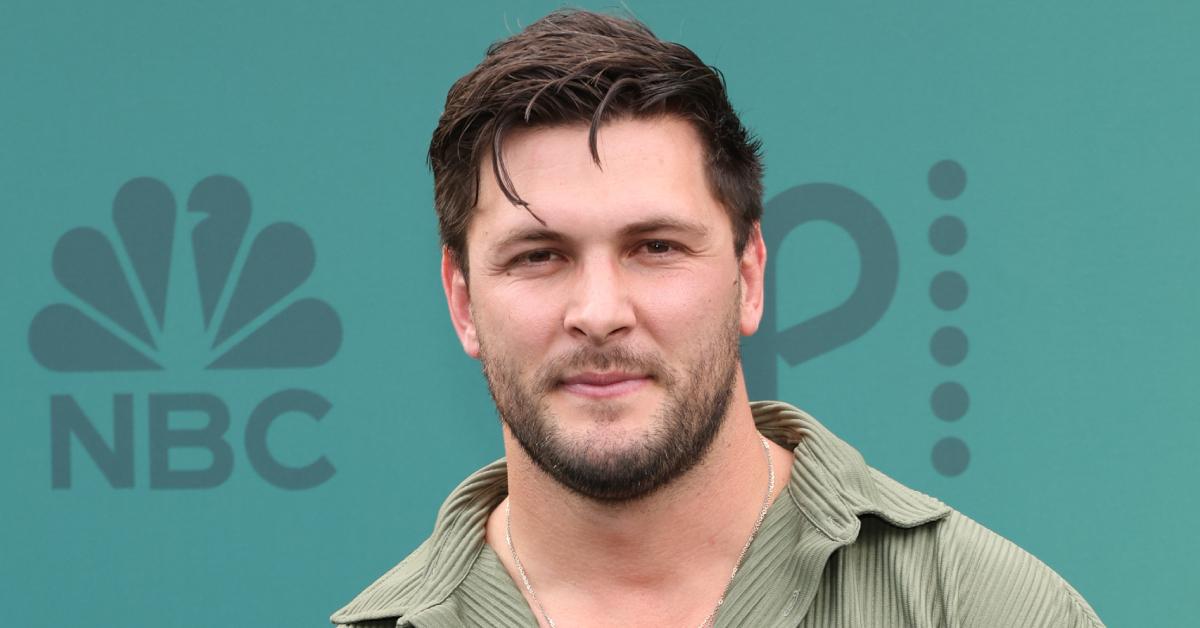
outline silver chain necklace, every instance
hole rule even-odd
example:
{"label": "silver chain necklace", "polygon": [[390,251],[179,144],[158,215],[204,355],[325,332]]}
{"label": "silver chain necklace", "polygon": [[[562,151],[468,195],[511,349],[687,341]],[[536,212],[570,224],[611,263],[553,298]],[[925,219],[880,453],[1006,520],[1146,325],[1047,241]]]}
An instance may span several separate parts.
{"label": "silver chain necklace", "polygon": [[[770,448],[766,439],[760,436],[762,446],[766,456],[768,467],[768,484],[761,508],[754,526],[735,563],[730,577],[712,611],[704,619],[698,628],[706,628],[714,624],[716,615],[723,604],[744,557],[756,536],[768,511],[775,484],[775,475]],[[548,614],[534,590],[512,542],[511,527],[511,500],[505,500],[505,540],[519,574],[526,590],[537,606],[540,613],[550,628],[557,628],[555,622]]]}

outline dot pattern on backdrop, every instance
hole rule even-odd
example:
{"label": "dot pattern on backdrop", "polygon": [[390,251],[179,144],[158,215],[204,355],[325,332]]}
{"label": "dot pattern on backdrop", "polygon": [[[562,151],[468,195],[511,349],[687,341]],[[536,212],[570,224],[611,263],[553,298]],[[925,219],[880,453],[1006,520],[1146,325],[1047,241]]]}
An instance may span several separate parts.
{"label": "dot pattern on backdrop", "polygon": [[[930,397],[930,404],[934,416],[946,422],[954,422],[965,416],[969,407],[969,393],[962,383],[950,380],[942,382],[935,387]],[[945,270],[936,274],[930,282],[929,295],[934,307],[952,313],[966,302],[969,284],[963,275],[953,270]],[[961,219],[952,215],[942,215],[931,223],[928,235],[930,246],[937,253],[947,258],[953,257],[965,247],[967,240],[967,227]],[[968,355],[968,337],[962,329],[956,326],[946,325],[933,332],[930,342],[930,353],[936,362],[945,367],[953,367],[963,362]],[[946,201],[954,200],[962,194],[966,186],[966,172],[958,162],[947,159],[935,163],[928,171],[928,187],[934,197]],[[932,465],[938,473],[948,477],[958,476],[966,470],[970,460],[970,449],[960,437],[948,436],[937,441],[933,446],[931,454]]]}

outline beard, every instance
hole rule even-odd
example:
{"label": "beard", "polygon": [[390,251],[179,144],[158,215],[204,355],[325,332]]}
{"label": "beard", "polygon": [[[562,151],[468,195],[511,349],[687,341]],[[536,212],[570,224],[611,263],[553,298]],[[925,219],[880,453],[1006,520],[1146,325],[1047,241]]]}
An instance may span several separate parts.
{"label": "beard", "polygon": [[[702,337],[700,351],[679,371],[673,370],[656,354],[615,345],[610,347],[582,346],[541,366],[528,383],[521,380],[518,363],[507,356],[491,354],[480,335],[480,357],[489,389],[503,422],[533,462],[567,489],[593,500],[612,503],[633,501],[646,496],[679,478],[703,459],[722,426],[734,388],[740,358],[737,326],[738,302],[718,333]],[[547,397],[568,374],[585,370],[608,371],[613,369],[644,374],[667,392],[644,434],[601,433],[598,427],[580,436],[564,434],[560,419],[550,411]],[[613,421],[621,409],[621,402],[591,401],[588,411],[596,422]]]}

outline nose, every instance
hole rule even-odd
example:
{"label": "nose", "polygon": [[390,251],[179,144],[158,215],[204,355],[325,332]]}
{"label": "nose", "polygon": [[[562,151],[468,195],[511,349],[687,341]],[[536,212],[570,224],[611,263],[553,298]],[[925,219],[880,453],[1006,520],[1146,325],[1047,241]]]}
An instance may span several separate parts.
{"label": "nose", "polygon": [[630,298],[628,281],[623,276],[619,263],[609,259],[593,259],[581,264],[577,270],[563,322],[565,330],[574,337],[585,339],[597,345],[619,338],[632,329],[635,323],[635,312]]}

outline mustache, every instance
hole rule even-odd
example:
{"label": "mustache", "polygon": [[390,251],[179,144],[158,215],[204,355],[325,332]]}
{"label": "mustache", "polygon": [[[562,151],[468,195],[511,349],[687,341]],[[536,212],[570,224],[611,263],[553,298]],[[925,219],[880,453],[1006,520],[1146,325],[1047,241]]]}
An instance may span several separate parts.
{"label": "mustache", "polygon": [[537,370],[534,380],[535,387],[539,393],[549,392],[568,376],[583,371],[609,371],[616,370],[642,373],[669,387],[674,383],[674,379],[664,361],[652,352],[637,351],[627,347],[609,347],[605,348],[579,347],[567,353],[554,357]]}

